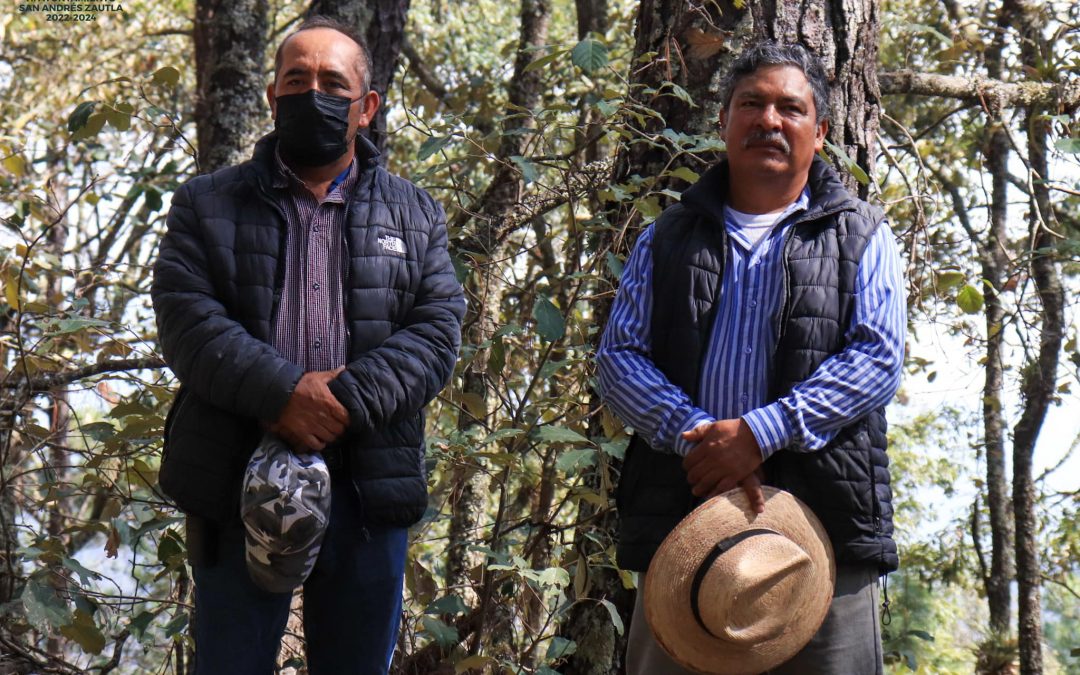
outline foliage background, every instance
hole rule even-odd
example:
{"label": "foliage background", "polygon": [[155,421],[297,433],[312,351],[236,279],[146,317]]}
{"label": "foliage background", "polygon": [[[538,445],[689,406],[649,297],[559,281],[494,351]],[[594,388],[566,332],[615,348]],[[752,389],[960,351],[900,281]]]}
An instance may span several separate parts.
{"label": "foliage background", "polygon": [[[713,133],[666,126],[657,100],[709,107],[674,80],[650,91],[634,75],[659,55],[635,53],[635,21],[645,3],[610,0],[596,34],[577,25],[584,3],[415,0],[408,8],[403,59],[388,95],[388,167],[425,187],[447,207],[458,267],[472,310],[456,379],[429,409],[430,510],[412,533],[403,628],[395,668],[401,672],[617,672],[635,577],[614,567],[610,505],[627,432],[593,395],[592,354],[632,238],[688,185],[721,148]],[[149,272],[172,190],[197,172],[193,1],[123,3],[123,12],[100,12],[96,21],[59,23],[16,7],[3,17],[0,56],[0,284],[0,521],[6,554],[0,574],[0,672],[180,672],[190,667],[192,606],[182,519],[155,487],[162,425],[177,382],[160,361],[148,296]],[[1030,269],[1040,251],[1050,251],[1064,289],[1064,340],[1051,384],[1053,408],[1038,437],[1035,481],[1046,673],[1080,672],[1080,544],[1076,449],[1080,439],[1075,312],[1080,134],[1069,98],[1031,118],[1021,100],[986,101],[899,92],[884,97],[875,172],[863,189],[886,208],[908,263],[911,321],[906,383],[892,410],[897,522],[904,568],[889,580],[892,622],[885,629],[890,672],[1014,672],[1017,631],[994,628],[985,600],[991,547],[986,404],[991,398],[1010,429],[1031,400],[1024,380],[1035,366],[1045,317]],[[880,2],[879,69],[1035,84],[1077,82],[1079,9],[1066,2],[1042,3],[1038,63],[1025,62],[1025,37],[1002,20],[1010,3]],[[267,1],[265,40],[273,46],[309,7],[304,1]],[[1035,246],[1030,219],[1037,185],[1054,189],[1050,244]],[[986,157],[994,130],[1007,136],[1007,192],[996,191]],[[1028,129],[1045,120],[1050,175],[1033,173]],[[663,171],[618,168],[628,146],[661,150]],[[302,637],[293,623],[281,659],[284,668],[302,668]],[[528,9],[545,14],[544,30],[522,43]],[[990,206],[1001,193],[1010,208],[997,237]],[[268,112],[236,142],[243,147],[272,127]],[[722,53],[727,37],[707,34],[692,48]],[[1003,383],[992,398],[981,381],[997,363]],[[994,279],[983,262],[987,250],[1006,253]],[[1004,305],[998,324],[983,321],[995,297]],[[842,149],[832,161],[852,169]],[[268,81],[273,50],[262,65]]]}

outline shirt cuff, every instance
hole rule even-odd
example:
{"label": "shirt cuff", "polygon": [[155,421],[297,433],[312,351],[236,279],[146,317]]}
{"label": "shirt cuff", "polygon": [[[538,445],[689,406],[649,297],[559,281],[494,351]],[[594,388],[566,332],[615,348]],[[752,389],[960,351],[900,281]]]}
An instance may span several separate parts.
{"label": "shirt cuff", "polygon": [[695,408],[678,429],[673,442],[673,450],[679,456],[684,457],[692,450],[695,444],[683,438],[682,434],[695,428],[703,423],[711,423],[716,421],[715,418],[702,410]]}
{"label": "shirt cuff", "polygon": [[782,407],[778,401],[751,411],[742,416],[752,431],[760,447],[763,461],[767,459],[775,452],[786,447],[792,443],[794,435],[793,430]]}

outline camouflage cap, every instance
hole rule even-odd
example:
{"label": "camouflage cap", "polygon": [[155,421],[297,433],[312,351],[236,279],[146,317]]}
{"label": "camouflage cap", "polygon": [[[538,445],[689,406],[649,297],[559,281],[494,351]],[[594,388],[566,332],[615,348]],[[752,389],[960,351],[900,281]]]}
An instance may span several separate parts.
{"label": "camouflage cap", "polygon": [[246,530],[246,560],[250,576],[257,585],[271,592],[289,592],[302,584],[310,574],[317,559],[330,514],[330,474],[322,457],[317,453],[298,455],[282,440],[272,433],[266,433],[249,461],[244,478],[241,502],[241,514]]}

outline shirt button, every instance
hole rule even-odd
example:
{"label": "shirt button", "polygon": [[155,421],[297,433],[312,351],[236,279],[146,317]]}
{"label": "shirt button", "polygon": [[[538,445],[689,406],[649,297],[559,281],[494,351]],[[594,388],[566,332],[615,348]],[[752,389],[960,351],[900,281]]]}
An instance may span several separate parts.
{"label": "shirt button", "polygon": [[319,226],[315,225],[317,226],[313,226],[313,232],[319,232],[320,230]]}
{"label": "shirt button", "polygon": [[316,339],[313,345],[315,349],[317,349],[321,348],[321,340]]}
{"label": "shirt button", "polygon": [[748,399],[749,398],[748,394],[744,393],[740,396],[741,401],[745,403]]}
{"label": "shirt button", "polygon": [[748,346],[744,348],[744,353],[748,355],[752,353],[752,348]]}
{"label": "shirt button", "polygon": [[756,300],[750,300],[748,304],[749,308],[755,308],[758,304]]}
{"label": "shirt button", "polygon": [[314,282],[312,286],[313,290],[318,291],[320,287],[320,285],[318,282]]}

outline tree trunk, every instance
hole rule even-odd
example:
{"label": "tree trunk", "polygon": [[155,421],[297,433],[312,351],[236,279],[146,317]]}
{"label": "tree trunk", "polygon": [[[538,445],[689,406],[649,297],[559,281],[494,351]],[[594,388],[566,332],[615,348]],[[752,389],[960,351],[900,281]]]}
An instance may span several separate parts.
{"label": "tree trunk", "polygon": [[[1043,671],[1042,645],[1041,580],[1038,545],[1039,520],[1036,512],[1037,498],[1033,475],[1033,452],[1049,406],[1055,395],[1059,361],[1065,328],[1064,299],[1054,240],[1050,228],[1053,218],[1048,185],[1050,179],[1047,157],[1048,139],[1051,129],[1045,109],[1038,105],[1031,105],[1025,115],[1031,195],[1029,207],[1031,271],[1041,305],[1041,328],[1037,357],[1024,371],[1021,386],[1024,409],[1014,429],[1013,466],[1013,505],[1016,528],[1016,557],[1018,592],[1018,634],[1021,675],[1035,675]],[[1043,6],[1024,0],[1005,0],[1004,4],[1013,14],[1019,34],[1021,62],[1026,67],[1037,73],[1045,58],[1041,51],[1043,43]]]}
{"label": "tree trunk", "polygon": [[367,131],[368,137],[381,152],[380,163],[386,165],[387,157],[384,151],[388,140],[386,123],[387,113],[395,94],[391,89],[403,44],[407,14],[410,6],[410,0],[312,0],[306,16],[322,15],[338,20],[357,29],[365,38],[372,58],[371,69],[371,88],[380,94],[382,102]]}
{"label": "tree trunk", "polygon": [[[1003,356],[1005,310],[1000,296],[1008,267],[1007,247],[1008,171],[1009,140],[1001,110],[997,110],[998,119],[989,120],[987,131],[986,160],[992,183],[989,219],[990,225],[986,245],[980,248],[982,275],[987,282],[984,310],[987,330],[986,373],[983,395],[983,418],[987,479],[987,494],[991,532],[991,566],[985,582],[992,631],[1002,636],[1008,635],[1011,622],[1011,584],[1013,573],[1013,523],[1010,517],[1005,448],[1005,421],[1001,402],[1004,389]],[[998,20],[999,31],[986,54],[988,76],[1000,80],[1003,71],[1002,53],[1007,17],[1003,11]]]}
{"label": "tree trunk", "polygon": [[266,42],[268,30],[268,0],[197,0],[194,33],[197,90],[196,117],[199,173],[208,173],[245,160],[250,156],[251,148],[269,116],[264,91],[268,81],[264,69]]}

